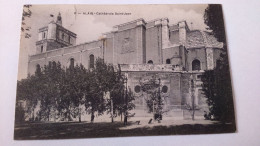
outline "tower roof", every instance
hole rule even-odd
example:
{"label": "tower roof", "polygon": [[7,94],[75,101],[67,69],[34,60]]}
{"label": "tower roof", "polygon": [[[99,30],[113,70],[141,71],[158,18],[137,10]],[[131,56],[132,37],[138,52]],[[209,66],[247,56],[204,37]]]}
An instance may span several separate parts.
{"label": "tower roof", "polygon": [[213,35],[208,32],[196,30],[191,31],[187,32],[187,38],[185,46],[189,49],[190,48],[195,48],[206,47],[219,48],[223,48],[223,43],[217,41],[217,40]]}

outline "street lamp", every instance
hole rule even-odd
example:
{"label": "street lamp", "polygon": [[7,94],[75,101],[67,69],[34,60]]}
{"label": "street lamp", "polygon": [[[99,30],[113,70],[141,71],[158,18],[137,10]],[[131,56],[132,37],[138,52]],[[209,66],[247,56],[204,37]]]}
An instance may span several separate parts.
{"label": "street lamp", "polygon": [[158,99],[156,113],[154,113],[154,107],[155,109],[154,104],[154,103],[156,99],[153,100],[153,108],[154,120],[158,119],[162,120],[162,113],[161,109],[162,111],[161,102],[161,88],[160,90],[161,83],[161,79],[160,78],[158,79],[159,81],[158,95]]}
{"label": "street lamp", "polygon": [[195,91],[194,86],[195,88],[194,82],[194,78],[192,73],[190,80],[191,78],[191,93],[192,107],[192,120],[194,120],[195,110],[195,98],[194,93]]}
{"label": "street lamp", "polygon": [[127,74],[125,80],[126,78],[126,87],[125,100],[125,108],[126,106],[125,113],[124,117],[125,115],[124,120],[124,125],[127,125],[127,120],[128,112],[127,114],[128,103],[128,99],[127,95],[128,97],[127,92],[128,92],[127,85],[127,80],[128,82]]}
{"label": "street lamp", "polygon": [[159,90],[158,88],[159,92],[158,90],[159,94],[158,100],[159,99],[158,104],[159,108],[158,106],[159,110],[159,119],[161,120],[162,119],[161,110],[162,110],[161,107],[161,93],[160,88],[161,84],[161,80],[159,77],[158,81],[159,79]]}

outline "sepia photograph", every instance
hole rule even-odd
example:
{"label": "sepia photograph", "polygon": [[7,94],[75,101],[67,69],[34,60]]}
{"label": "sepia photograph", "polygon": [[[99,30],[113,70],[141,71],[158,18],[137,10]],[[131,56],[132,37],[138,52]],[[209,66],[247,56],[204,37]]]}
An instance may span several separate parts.
{"label": "sepia photograph", "polygon": [[128,5],[58,5],[23,5],[21,28],[16,99],[15,109],[14,140],[21,140],[92,138],[115,137],[205,134],[235,133],[237,129],[234,103],[235,99],[233,95],[228,46],[226,34],[223,9],[221,4],[208,4]]}

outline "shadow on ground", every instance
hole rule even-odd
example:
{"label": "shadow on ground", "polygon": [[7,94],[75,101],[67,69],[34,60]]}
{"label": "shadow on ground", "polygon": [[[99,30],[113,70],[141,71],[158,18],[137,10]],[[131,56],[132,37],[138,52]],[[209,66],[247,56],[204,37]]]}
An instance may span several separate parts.
{"label": "shadow on ground", "polygon": [[[16,124],[14,132],[14,139],[17,140],[42,139],[60,139],[83,138],[88,138],[109,137],[113,137],[136,136],[142,136],[165,135],[171,135],[202,134],[225,133],[231,133],[236,131],[235,126],[230,124],[222,124],[218,123],[212,124],[198,124],[190,125],[188,124],[182,125],[164,126],[144,127],[129,129],[120,130],[119,128],[124,126],[122,122],[106,123],[108,122],[102,123],[98,123],[80,122],[82,123],[74,122],[65,122],[63,123],[32,123]],[[131,125],[136,123],[128,123]]]}

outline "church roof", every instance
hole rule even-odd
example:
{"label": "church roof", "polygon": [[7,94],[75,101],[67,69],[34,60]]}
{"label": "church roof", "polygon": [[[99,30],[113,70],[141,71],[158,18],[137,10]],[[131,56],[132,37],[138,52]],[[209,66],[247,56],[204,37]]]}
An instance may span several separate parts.
{"label": "church roof", "polygon": [[223,48],[223,43],[217,41],[217,40],[213,35],[208,32],[196,30],[192,30],[194,31],[189,31],[187,32],[186,43],[185,45],[187,49],[192,48],[211,47],[214,48]]}

